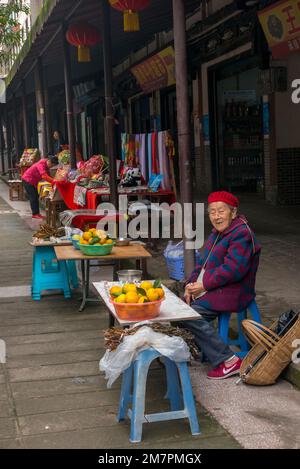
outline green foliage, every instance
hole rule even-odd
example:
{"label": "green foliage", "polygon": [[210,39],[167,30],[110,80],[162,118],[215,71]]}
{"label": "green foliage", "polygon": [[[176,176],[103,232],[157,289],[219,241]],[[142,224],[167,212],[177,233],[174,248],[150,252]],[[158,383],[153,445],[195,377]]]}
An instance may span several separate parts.
{"label": "green foliage", "polygon": [[24,0],[12,0],[11,2],[6,4],[0,3],[0,65],[6,64],[8,60],[10,54],[9,50],[11,47],[19,45],[21,43],[22,35],[22,31],[21,26],[18,20],[19,14],[22,13],[29,14],[30,8],[25,4]]}

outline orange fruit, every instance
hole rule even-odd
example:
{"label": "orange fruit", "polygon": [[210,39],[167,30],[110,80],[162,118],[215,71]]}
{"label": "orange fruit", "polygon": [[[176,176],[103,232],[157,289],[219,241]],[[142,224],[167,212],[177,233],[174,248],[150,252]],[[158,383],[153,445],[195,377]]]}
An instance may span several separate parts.
{"label": "orange fruit", "polygon": [[164,298],[165,294],[164,289],[162,288],[156,288],[155,290],[158,294],[159,295],[159,299],[160,299]]}
{"label": "orange fruit", "polygon": [[79,243],[85,245],[89,245],[89,242],[85,240],[83,240],[82,243]]}
{"label": "orange fruit", "polygon": [[110,291],[110,295],[116,297],[120,296],[122,293],[122,287],[118,286],[114,286],[112,287],[111,287]]}
{"label": "orange fruit", "polygon": [[119,295],[118,297],[114,298],[114,301],[118,303],[126,303],[126,295],[124,294]]}
{"label": "orange fruit", "polygon": [[135,293],[137,292],[136,285],[134,284],[125,284],[123,287],[123,293],[127,294],[127,293],[131,291]]}
{"label": "orange fruit", "polygon": [[147,297],[145,296],[141,296],[138,301],[139,304],[141,304],[149,301]]}
{"label": "orange fruit", "polygon": [[109,239],[106,241],[106,244],[110,245],[113,244],[113,240]]}
{"label": "orange fruit", "polygon": [[86,233],[83,233],[83,238],[85,241],[89,241],[93,236],[92,233],[88,232],[84,232]]}
{"label": "orange fruit", "polygon": [[136,292],[132,291],[130,291],[125,295],[126,297],[126,303],[138,303],[139,299],[139,298]]}
{"label": "orange fruit", "polygon": [[153,288],[153,286],[152,282],[148,281],[144,281],[140,284],[140,288],[141,288],[146,291],[150,289],[151,288]]}
{"label": "orange fruit", "polygon": [[159,300],[159,295],[155,288],[151,288],[147,290],[147,296],[150,302],[151,300],[151,302]]}

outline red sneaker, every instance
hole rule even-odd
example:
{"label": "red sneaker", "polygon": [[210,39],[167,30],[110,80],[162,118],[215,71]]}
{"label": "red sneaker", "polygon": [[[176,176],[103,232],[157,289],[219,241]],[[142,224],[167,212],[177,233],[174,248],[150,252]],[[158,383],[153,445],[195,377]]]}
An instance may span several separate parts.
{"label": "red sneaker", "polygon": [[33,215],[32,218],[35,219],[44,219],[45,217],[39,214],[37,215]]}
{"label": "red sneaker", "polygon": [[233,375],[239,374],[239,372],[242,362],[243,361],[239,358],[235,364],[231,366],[227,367],[226,367],[224,362],[222,363],[216,368],[211,371],[207,373],[207,378],[212,379],[218,379],[218,380],[227,378]]}

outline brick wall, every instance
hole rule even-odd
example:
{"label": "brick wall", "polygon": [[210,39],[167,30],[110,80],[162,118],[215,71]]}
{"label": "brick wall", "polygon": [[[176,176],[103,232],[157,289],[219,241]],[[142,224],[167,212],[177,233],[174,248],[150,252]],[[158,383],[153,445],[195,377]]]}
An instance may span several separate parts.
{"label": "brick wall", "polygon": [[278,203],[284,205],[295,205],[300,204],[300,148],[291,148],[287,149],[277,149],[278,175]]}

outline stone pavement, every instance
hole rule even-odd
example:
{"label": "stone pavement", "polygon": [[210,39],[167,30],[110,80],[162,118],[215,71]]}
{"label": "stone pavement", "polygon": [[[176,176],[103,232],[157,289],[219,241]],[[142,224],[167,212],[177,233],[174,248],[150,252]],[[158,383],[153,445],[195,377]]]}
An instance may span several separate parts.
{"label": "stone pavement", "polygon": [[[109,391],[98,369],[98,360],[104,353],[102,335],[107,323],[107,314],[101,306],[90,305],[83,314],[78,313],[78,296],[68,301],[59,296],[46,297],[40,302],[32,302],[28,296],[11,297],[11,291],[7,288],[17,286],[16,295],[25,295],[21,288],[30,284],[31,266],[31,251],[27,243],[30,235],[28,214],[15,203],[13,207],[21,216],[25,215],[26,225],[16,213],[1,214],[0,277],[5,290],[0,290],[0,337],[7,341],[8,359],[0,374],[0,448],[16,447],[35,448],[98,448],[129,447],[129,423],[119,424],[115,422],[119,391],[119,382]],[[194,390],[198,403],[198,412],[202,435],[195,438],[191,437],[187,423],[179,421],[145,426],[143,443],[133,447],[156,448],[282,448],[300,448],[300,392],[286,381],[281,380],[274,386],[260,388],[235,384],[235,377],[219,382],[207,380],[204,366],[195,362],[190,369]],[[259,200],[245,198],[242,202],[243,211],[256,232],[263,248],[257,283],[258,303],[267,324],[286,309],[299,307],[299,277],[298,262],[300,251],[297,241],[300,230],[300,217],[298,208],[275,208]],[[167,404],[162,398],[164,391],[164,378],[161,368],[155,367],[150,376],[147,397],[150,409],[160,410]],[[160,246],[149,264],[150,274],[163,277],[167,275]],[[0,212],[9,209],[2,201]],[[0,196],[6,189],[0,184]]]}
{"label": "stone pavement", "polygon": [[[75,293],[72,300],[65,300],[61,295],[47,296],[35,303],[20,286],[30,286],[32,250],[28,243],[31,237],[31,231],[17,213],[13,213],[5,202],[0,198],[0,288],[0,338],[6,341],[7,349],[7,363],[0,365],[0,449],[15,448],[85,448],[99,449],[122,448],[160,448],[164,449],[193,448],[239,448],[240,444],[199,404],[198,413],[202,434],[199,438],[191,436],[187,420],[144,425],[143,443],[134,446],[129,443],[129,421],[120,424],[116,422],[120,384],[119,380],[109,391],[106,387],[106,382],[98,367],[99,359],[104,355],[103,332],[107,325],[107,312],[103,306],[91,305],[82,313],[78,313],[79,295]],[[157,363],[150,371],[147,390],[147,410],[157,412],[168,409],[167,403],[163,398],[165,391],[165,383],[163,371]]]}

